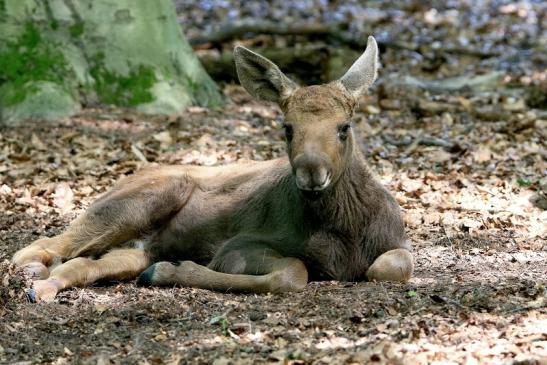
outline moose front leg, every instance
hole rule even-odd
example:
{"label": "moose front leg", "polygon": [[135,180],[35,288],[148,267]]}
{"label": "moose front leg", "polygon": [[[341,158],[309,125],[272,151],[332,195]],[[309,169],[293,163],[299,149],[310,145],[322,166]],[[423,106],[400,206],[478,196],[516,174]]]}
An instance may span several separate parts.
{"label": "moose front leg", "polygon": [[414,269],[413,256],[407,249],[394,249],[384,253],[377,258],[370,267],[367,272],[367,279],[371,281],[375,280],[378,281],[384,281],[405,282],[409,280],[412,275]]}
{"label": "moose front leg", "polygon": [[208,267],[203,266],[190,261],[185,261],[176,266],[168,262],[160,262],[153,265],[140,275],[137,284],[145,286],[155,285],[160,286],[170,286],[179,285],[219,291],[262,293],[272,292],[277,293],[301,290],[307,285],[308,273],[304,263],[298,259],[289,257],[283,257],[268,247],[254,244],[243,244],[239,242],[235,244],[227,244],[217,254]]}

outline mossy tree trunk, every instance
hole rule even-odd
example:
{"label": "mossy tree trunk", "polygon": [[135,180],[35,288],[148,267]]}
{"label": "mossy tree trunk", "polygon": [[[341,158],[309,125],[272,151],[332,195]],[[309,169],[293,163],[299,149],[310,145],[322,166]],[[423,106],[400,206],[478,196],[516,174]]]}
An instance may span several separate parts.
{"label": "mossy tree trunk", "polygon": [[178,24],[172,0],[0,0],[0,121],[11,126],[27,118],[52,119],[76,113],[82,106],[111,105],[130,108],[149,113],[175,113],[192,104],[211,106],[221,104],[221,97],[215,84],[203,69],[183,35]]}

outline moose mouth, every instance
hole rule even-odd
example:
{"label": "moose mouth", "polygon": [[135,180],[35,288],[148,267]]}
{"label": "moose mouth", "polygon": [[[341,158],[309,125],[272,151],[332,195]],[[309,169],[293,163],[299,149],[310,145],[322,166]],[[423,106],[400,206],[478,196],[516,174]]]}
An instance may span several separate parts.
{"label": "moose mouth", "polygon": [[324,180],[320,185],[313,186],[312,188],[300,186],[297,178],[296,184],[303,197],[308,200],[317,200],[326,194],[331,183],[331,176],[329,173]]}
{"label": "moose mouth", "polygon": [[317,177],[312,174],[300,174],[300,170],[297,170],[296,175],[296,179],[295,179],[297,187],[302,191],[311,191],[320,192],[328,188],[331,182],[331,173],[326,173],[320,181],[317,181]]}
{"label": "moose mouth", "polygon": [[319,199],[325,194],[325,190],[306,190],[300,189],[300,191],[303,197],[307,200],[314,201]]}

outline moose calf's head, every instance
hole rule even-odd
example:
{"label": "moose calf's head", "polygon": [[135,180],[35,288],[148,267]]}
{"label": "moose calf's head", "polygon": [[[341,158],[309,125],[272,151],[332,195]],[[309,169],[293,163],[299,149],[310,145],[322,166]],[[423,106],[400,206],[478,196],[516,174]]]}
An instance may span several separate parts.
{"label": "moose calf's head", "polygon": [[378,48],[374,38],[369,36],[366,50],[340,79],[329,84],[300,87],[281,72],[277,66],[267,59],[243,47],[237,46],[234,51],[234,55],[238,76],[241,83],[249,93],[257,99],[277,102],[286,116],[284,125],[289,157],[298,188],[312,197],[336,183],[353,158],[354,140],[350,122],[357,99],[362,94],[370,87],[376,78],[378,61]]}

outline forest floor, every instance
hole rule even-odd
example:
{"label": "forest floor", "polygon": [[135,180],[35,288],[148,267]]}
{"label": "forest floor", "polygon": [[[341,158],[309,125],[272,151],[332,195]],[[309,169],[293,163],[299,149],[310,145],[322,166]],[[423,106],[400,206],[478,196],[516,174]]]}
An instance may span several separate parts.
{"label": "forest floor", "polygon": [[[188,288],[137,288],[133,282],[100,284],[64,291],[51,303],[29,304],[24,291],[31,283],[8,262],[14,252],[38,238],[58,234],[99,196],[122,177],[151,164],[225,164],[244,159],[263,160],[285,155],[278,108],[253,101],[240,86],[225,85],[226,106],[216,110],[194,107],[179,115],[154,117],[108,109],[88,109],[74,117],[52,122],[32,121],[16,129],[0,129],[0,363],[157,364],[199,363],[220,365],[265,363],[296,364],[547,364],[547,175],[546,58],[537,24],[545,21],[544,6],[530,1],[501,6],[495,1],[479,1],[480,11],[461,5],[460,9],[428,9],[424,2],[404,1],[401,9],[389,9],[394,3],[360,11],[368,17],[351,21],[372,26],[380,44],[382,67],[377,85],[362,99],[352,125],[371,168],[401,204],[417,264],[414,277],[407,284],[312,282],[302,292],[280,295],[228,294]],[[201,31],[200,24],[214,24],[217,19],[243,16],[219,5],[199,10],[192,1],[176,1],[198,31],[188,31],[190,38]],[[308,10],[279,1],[272,2],[298,20]],[[340,18],[330,9],[323,9],[321,22]],[[262,7],[249,7],[248,17],[265,17]],[[260,43],[281,41],[261,36]],[[253,48],[255,40],[246,38],[245,44]],[[385,34],[399,39],[395,45]]]}
{"label": "forest floor", "polygon": [[[202,363],[229,364],[229,359],[237,359],[237,363],[434,363],[495,363],[540,364],[547,360],[547,327],[546,290],[547,260],[545,223],[547,215],[537,204],[542,165],[540,129],[531,128],[513,134],[509,122],[470,121],[468,125],[452,125],[448,134],[441,135],[441,116],[409,126],[405,111],[357,112],[354,129],[367,154],[371,166],[401,204],[416,257],[416,276],[407,284],[322,282],[309,284],[303,292],[280,295],[226,294],[187,288],[137,288],[134,283],[107,283],[62,292],[52,304],[29,304],[23,292],[28,283],[7,261],[15,251],[39,237],[55,235],[119,178],[149,164],[224,164],[240,159],[268,159],[284,153],[278,108],[253,102],[239,86],[227,86],[226,91],[232,101],[221,111],[192,107],[183,115],[161,118],[94,109],[57,123],[30,123],[22,128],[0,131],[1,168],[0,195],[0,255],[3,261],[0,294],[0,362],[106,363]],[[385,142],[385,133],[416,136],[416,129],[432,138],[457,139],[459,148],[421,145],[395,146]],[[364,111],[377,104],[373,95],[363,102]]]}

